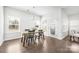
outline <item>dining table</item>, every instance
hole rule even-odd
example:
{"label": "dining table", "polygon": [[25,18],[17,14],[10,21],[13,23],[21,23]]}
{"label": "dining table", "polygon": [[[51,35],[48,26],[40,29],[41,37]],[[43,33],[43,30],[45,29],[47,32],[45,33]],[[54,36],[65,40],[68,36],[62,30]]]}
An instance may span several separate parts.
{"label": "dining table", "polygon": [[44,40],[44,31],[40,30],[37,31],[33,32],[34,31],[29,31],[31,32],[27,31],[22,33],[22,37],[21,42],[23,42],[23,46],[24,46],[26,42],[29,46],[31,40],[31,44],[33,41],[35,44],[36,39],[40,39],[41,34],[40,36],[40,34],[41,32]]}

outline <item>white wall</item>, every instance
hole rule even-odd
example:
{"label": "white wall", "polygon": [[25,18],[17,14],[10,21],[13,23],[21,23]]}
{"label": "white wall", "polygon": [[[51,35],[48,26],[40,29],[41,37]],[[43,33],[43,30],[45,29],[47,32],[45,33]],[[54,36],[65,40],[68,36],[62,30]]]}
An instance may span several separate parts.
{"label": "white wall", "polygon": [[[34,25],[35,27],[36,21],[40,20],[40,17],[36,15],[31,14],[29,13],[14,9],[9,7],[5,7],[5,38],[6,40],[15,38],[19,38],[21,36],[21,32],[25,31],[24,30],[24,29],[33,27]],[[59,39],[63,39],[64,37],[68,35],[68,18],[64,10],[60,8],[53,8],[52,6],[52,12],[48,11],[48,13],[43,16],[41,20],[41,24],[43,28],[45,31],[45,35],[47,36],[51,36]],[[20,25],[21,23],[20,28],[20,32],[14,32],[10,33],[8,27],[8,16],[15,16],[20,18]],[[55,24],[55,35],[52,35],[50,32],[50,26],[53,24]],[[33,19],[33,16],[35,16],[35,19]]]}
{"label": "white wall", "polygon": [[[51,11],[52,14],[51,15],[47,15],[43,17],[42,22],[42,26],[45,27],[46,31],[45,29],[45,35],[47,36],[51,36],[57,38],[61,40],[62,39],[68,35],[68,19],[67,15],[63,9],[59,8],[53,8],[53,14]],[[55,24],[55,35],[52,35],[50,32],[50,26],[52,25]],[[44,24],[45,24],[45,25],[44,26]]]}
{"label": "white wall", "polygon": [[12,16],[13,16],[21,18],[20,14],[21,15],[22,14],[18,12],[20,11],[17,11],[17,10],[6,7],[5,8],[5,40],[7,40],[16,38],[20,37],[20,32],[9,32],[9,18],[7,17]]}
{"label": "white wall", "polygon": [[[27,14],[23,15],[22,14],[21,23],[21,31],[22,33],[25,29],[29,28],[33,28],[35,26],[36,22],[36,21],[40,20],[40,17],[38,16]],[[34,17],[34,18],[33,19],[33,17]]]}
{"label": "white wall", "polygon": [[68,27],[68,23],[69,21],[68,16],[64,9],[62,9],[62,33],[63,35],[62,36],[63,38],[67,36],[68,34],[68,29],[69,31]]}
{"label": "white wall", "polygon": [[3,6],[0,6],[0,46],[4,40],[4,10]]}
{"label": "white wall", "polygon": [[[5,7],[5,40],[13,39],[18,38],[22,37],[21,36],[21,33],[25,31],[24,30],[27,28],[30,28],[34,26],[35,25],[35,21],[33,20],[33,16],[36,16],[36,19],[39,19],[39,16],[35,15],[25,12],[15,9],[9,7]],[[20,32],[10,32],[8,26],[8,19],[9,21],[8,16],[14,16],[19,18],[20,20]]]}
{"label": "white wall", "polygon": [[77,32],[79,32],[79,14],[73,14],[75,15],[71,15],[69,16],[70,26],[69,24],[70,28],[70,34],[72,34],[71,31],[74,30]]}

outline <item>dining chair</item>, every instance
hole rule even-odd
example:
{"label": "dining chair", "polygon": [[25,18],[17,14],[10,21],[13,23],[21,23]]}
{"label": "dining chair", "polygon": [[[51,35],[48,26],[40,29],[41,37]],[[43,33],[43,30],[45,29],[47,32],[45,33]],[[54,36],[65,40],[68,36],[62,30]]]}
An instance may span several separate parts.
{"label": "dining chair", "polygon": [[36,42],[34,40],[35,30],[31,30],[31,32],[29,29],[28,37],[27,38],[28,42],[28,46],[31,42],[31,44]]}
{"label": "dining chair", "polygon": [[23,32],[21,41],[23,44],[24,47],[27,42],[27,33],[24,33]]}
{"label": "dining chair", "polygon": [[44,34],[43,30],[39,30],[39,38],[41,38],[41,36],[44,40]]}

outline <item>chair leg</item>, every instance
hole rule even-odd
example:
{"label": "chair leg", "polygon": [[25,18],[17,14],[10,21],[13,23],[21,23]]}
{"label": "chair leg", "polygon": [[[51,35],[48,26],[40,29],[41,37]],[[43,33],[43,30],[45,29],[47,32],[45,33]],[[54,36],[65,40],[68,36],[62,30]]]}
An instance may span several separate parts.
{"label": "chair leg", "polygon": [[75,37],[73,35],[73,41],[75,41]]}
{"label": "chair leg", "polygon": [[45,39],[44,34],[43,35],[43,39]]}
{"label": "chair leg", "polygon": [[23,46],[25,46],[25,39],[24,37]]}
{"label": "chair leg", "polygon": [[30,42],[30,38],[28,38],[27,44],[29,47]]}
{"label": "chair leg", "polygon": [[79,36],[78,39],[79,41]]}
{"label": "chair leg", "polygon": [[26,44],[28,40],[26,38]]}
{"label": "chair leg", "polygon": [[28,41],[28,37],[26,37],[26,42],[25,40],[26,44]]}
{"label": "chair leg", "polygon": [[37,37],[38,36],[35,36],[34,41],[36,41]]}
{"label": "chair leg", "polygon": [[41,36],[38,36],[38,40],[39,40]]}
{"label": "chair leg", "polygon": [[35,42],[37,37],[38,36],[35,36]]}
{"label": "chair leg", "polygon": [[23,36],[21,39],[21,42],[23,42]]}
{"label": "chair leg", "polygon": [[35,38],[33,38],[33,42],[35,45]]}

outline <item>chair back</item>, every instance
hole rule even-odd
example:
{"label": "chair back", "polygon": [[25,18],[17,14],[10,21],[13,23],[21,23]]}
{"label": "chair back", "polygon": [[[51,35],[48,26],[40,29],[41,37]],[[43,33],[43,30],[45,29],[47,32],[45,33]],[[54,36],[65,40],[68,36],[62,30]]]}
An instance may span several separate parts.
{"label": "chair back", "polygon": [[28,36],[32,38],[34,37],[35,31],[36,30],[29,30],[28,32]]}

